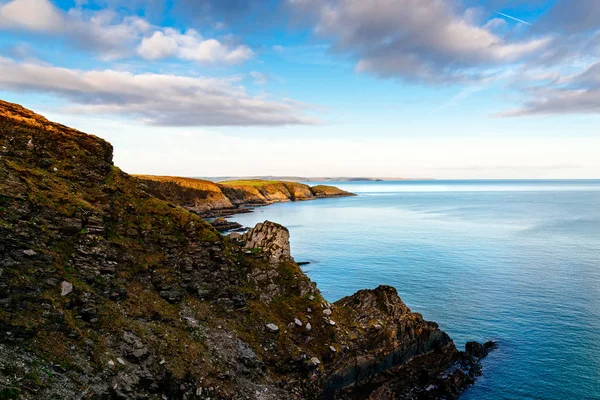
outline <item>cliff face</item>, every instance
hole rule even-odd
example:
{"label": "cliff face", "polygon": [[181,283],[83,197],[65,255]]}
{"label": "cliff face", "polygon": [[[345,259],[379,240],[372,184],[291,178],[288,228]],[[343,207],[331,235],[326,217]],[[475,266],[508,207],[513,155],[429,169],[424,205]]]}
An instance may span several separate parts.
{"label": "cliff face", "polygon": [[353,194],[332,186],[324,186],[322,185],[314,187],[295,182],[266,181],[254,180],[248,180],[246,181],[239,181],[223,182],[219,184],[224,194],[230,199],[233,204],[240,205],[250,204],[251,205],[265,205],[280,202],[313,200],[318,198],[355,196]]}
{"label": "cliff face", "polygon": [[452,398],[474,379],[478,359],[486,350],[471,344],[471,353],[460,353],[446,334],[404,305],[392,287],[360,292],[330,305],[290,257],[285,228],[268,223],[236,241],[220,235],[196,214],[151,195],[144,185],[112,165],[112,146],[103,140],[51,122],[19,106],[0,101],[0,398],[40,399],[71,398],[120,399],[257,399],[378,398]]}
{"label": "cliff face", "polygon": [[213,210],[233,208],[234,206],[218,185],[210,181],[188,178],[161,176],[137,175],[136,177],[141,180],[141,188],[150,193],[161,200],[170,201],[176,204],[202,214]]}
{"label": "cliff face", "polygon": [[314,200],[319,198],[342,197],[354,196],[355,195],[332,186],[321,185],[313,187],[304,184],[293,182],[251,180],[216,183],[199,179],[163,176],[137,175],[136,177],[140,180],[141,188],[158,198],[182,206],[203,216],[209,216],[220,215],[219,211],[226,213],[234,213],[241,210],[245,207],[262,206],[280,202]]}

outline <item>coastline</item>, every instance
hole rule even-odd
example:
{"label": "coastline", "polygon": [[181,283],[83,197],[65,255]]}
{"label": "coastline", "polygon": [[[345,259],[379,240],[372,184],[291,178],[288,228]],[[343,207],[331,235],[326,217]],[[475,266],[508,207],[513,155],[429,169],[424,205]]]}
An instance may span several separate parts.
{"label": "coastline", "polygon": [[[303,273],[289,251],[289,231],[283,226],[265,221],[235,240],[219,234],[197,214],[210,211],[210,205],[226,205],[218,191],[183,186],[170,181],[156,185],[156,195],[149,192],[147,183],[123,172],[112,163],[113,146],[103,140],[50,121],[15,104],[0,102],[0,177],[0,235],[2,283],[0,294],[0,361],[0,393],[25,399],[73,398],[81,394],[130,400],[142,398],[188,398],[257,399],[277,400],[386,398],[455,398],[480,375],[480,361],[494,345],[469,342],[464,352],[458,350],[448,335],[403,304],[395,288],[386,286],[360,291],[332,304],[325,299],[315,284]],[[293,193],[283,184],[295,200],[297,185]],[[269,197],[281,195],[268,190]],[[188,205],[193,212],[175,202]]]}

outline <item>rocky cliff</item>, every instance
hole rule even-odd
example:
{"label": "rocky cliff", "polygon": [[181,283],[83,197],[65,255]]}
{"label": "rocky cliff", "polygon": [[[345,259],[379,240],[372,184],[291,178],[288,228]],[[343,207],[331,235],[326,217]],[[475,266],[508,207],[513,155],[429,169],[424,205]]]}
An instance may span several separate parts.
{"label": "rocky cliff", "polygon": [[479,360],[488,348],[470,343],[467,353],[458,351],[448,336],[432,323],[409,310],[390,286],[361,292],[332,304],[327,302],[290,256],[287,229],[267,222],[239,239],[224,238],[193,212],[156,197],[141,183],[112,165],[112,146],[99,138],[51,122],[19,106],[0,101],[0,399],[318,399],[453,398],[476,378]]}
{"label": "rocky cliff", "polygon": [[214,210],[229,209],[235,208],[230,199],[223,192],[220,186],[213,182],[199,179],[165,176],[135,175],[141,182],[141,188],[162,200],[169,201],[200,214],[204,214]]}
{"label": "rocky cliff", "polygon": [[136,175],[141,182],[143,189],[160,199],[169,201],[205,216],[219,215],[219,211],[226,213],[234,213],[249,207],[267,205],[280,202],[314,200],[320,198],[343,197],[353,196],[355,195],[332,186],[319,185],[312,187],[304,184],[293,182],[252,180],[215,183],[210,181],[191,178],[186,178],[162,176]]}

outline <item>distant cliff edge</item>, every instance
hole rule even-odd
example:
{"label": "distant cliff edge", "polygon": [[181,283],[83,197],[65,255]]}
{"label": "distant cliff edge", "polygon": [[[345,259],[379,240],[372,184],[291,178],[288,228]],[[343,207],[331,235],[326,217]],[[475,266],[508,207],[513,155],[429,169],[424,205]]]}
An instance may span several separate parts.
{"label": "distant cliff edge", "polygon": [[234,213],[248,207],[269,205],[275,203],[293,201],[304,201],[327,198],[355,196],[356,195],[332,186],[323,185],[311,186],[295,182],[260,180],[251,180],[229,181],[217,183],[201,179],[163,176],[141,175],[133,175],[140,180],[147,191],[159,198],[187,208],[203,216],[211,216]]}

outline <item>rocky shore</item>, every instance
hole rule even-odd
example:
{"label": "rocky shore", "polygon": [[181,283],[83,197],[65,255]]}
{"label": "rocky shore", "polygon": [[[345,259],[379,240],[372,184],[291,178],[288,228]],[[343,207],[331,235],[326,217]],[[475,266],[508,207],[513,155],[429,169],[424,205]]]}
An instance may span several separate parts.
{"label": "rocky shore", "polygon": [[[365,290],[330,304],[292,259],[287,228],[267,221],[242,235],[224,237],[189,208],[210,210],[202,200],[225,207],[236,204],[221,190],[208,190],[204,199],[197,196],[200,189],[169,181],[154,185],[126,174],[112,164],[112,146],[101,139],[52,122],[20,106],[0,101],[0,399],[258,399],[262,400],[337,399],[454,399],[481,373],[479,361],[494,345],[471,343],[461,352],[437,325],[410,311],[391,286]],[[283,185],[294,198],[299,193]]]}

